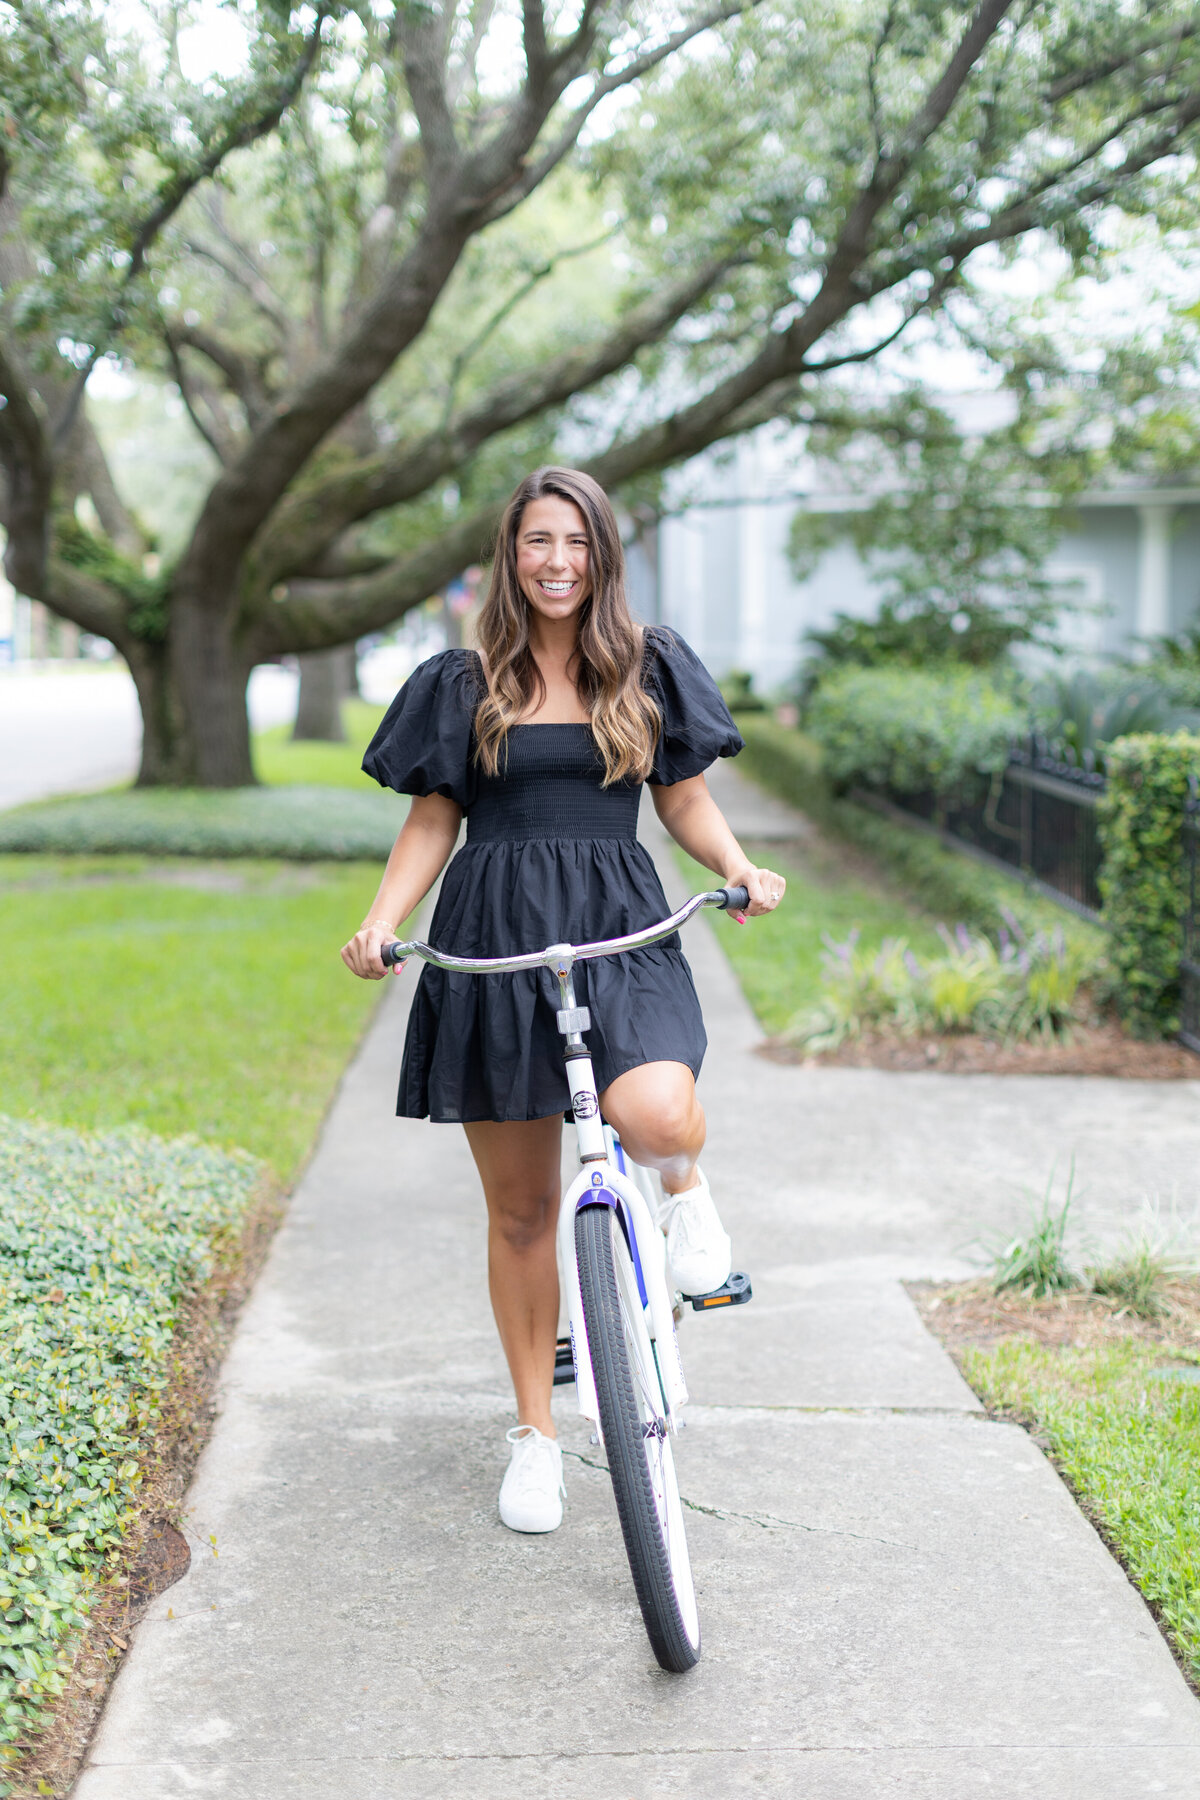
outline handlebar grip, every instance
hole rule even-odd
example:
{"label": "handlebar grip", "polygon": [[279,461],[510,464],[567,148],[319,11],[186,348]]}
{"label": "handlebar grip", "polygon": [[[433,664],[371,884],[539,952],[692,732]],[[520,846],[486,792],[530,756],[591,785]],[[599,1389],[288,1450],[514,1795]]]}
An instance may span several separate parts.
{"label": "handlebar grip", "polygon": [[402,946],[400,940],[393,940],[381,947],[380,956],[386,969],[405,960],[402,950]]}
{"label": "handlebar grip", "polygon": [[737,912],[741,911],[749,905],[749,895],[746,886],[734,886],[720,890],[725,896],[721,909],[726,911]]}

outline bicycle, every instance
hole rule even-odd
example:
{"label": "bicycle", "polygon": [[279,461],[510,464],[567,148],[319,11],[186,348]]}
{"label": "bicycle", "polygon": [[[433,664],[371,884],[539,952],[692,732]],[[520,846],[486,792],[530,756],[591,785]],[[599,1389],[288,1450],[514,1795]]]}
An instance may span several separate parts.
{"label": "bicycle", "polygon": [[561,1004],[557,1014],[582,1170],[561,1201],[556,1239],[565,1280],[570,1336],[558,1345],[554,1383],[575,1382],[580,1413],[592,1422],[607,1453],[622,1533],[641,1614],[655,1658],[668,1672],[685,1673],[700,1659],[701,1634],[671,1441],[683,1424],[681,1414],[688,1397],[676,1335],[676,1308],[686,1301],[698,1312],[744,1303],[752,1297],[751,1281],[740,1271],[710,1295],[676,1296],[669,1287],[665,1238],[654,1217],[655,1197],[650,1174],[626,1157],[616,1134],[602,1118],[591,1059],[582,1034],[590,1029],[590,1011],[576,1003],[572,971],[576,962],[647,947],[670,936],[703,907],[738,910],[749,903],[744,886],[696,894],[665,921],[623,937],[580,945],[559,944],[514,957],[478,960],[442,953],[419,941],[388,943],[380,953],[387,967],[414,956],[450,972],[488,975],[549,967],[557,977]]}

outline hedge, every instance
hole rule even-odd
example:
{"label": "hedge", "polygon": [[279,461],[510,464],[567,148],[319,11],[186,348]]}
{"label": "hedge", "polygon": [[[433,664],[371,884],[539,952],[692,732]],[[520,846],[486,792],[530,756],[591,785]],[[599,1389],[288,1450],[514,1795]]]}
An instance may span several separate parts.
{"label": "hedge", "polygon": [[60,1691],[70,1660],[66,1639],[85,1619],[104,1565],[130,1518],[167,1376],[169,1349],[180,1301],[211,1272],[222,1245],[237,1235],[259,1187],[263,1166],[243,1152],[222,1153],[193,1139],[167,1141],[130,1129],[95,1135],[0,1117],[0,1527],[0,1744],[9,1745],[25,1733],[44,1703]]}
{"label": "hedge", "polygon": [[1104,855],[1100,878],[1105,916],[1113,934],[1110,955],[1117,1005],[1126,1027],[1140,1037],[1171,1035],[1179,1030],[1181,937],[1185,902],[1181,825],[1189,775],[1200,776],[1200,736],[1182,732],[1173,735],[1137,734],[1116,740],[1108,749],[1108,785],[1098,807]]}
{"label": "hedge", "polygon": [[1027,709],[1016,700],[1010,688],[981,673],[967,669],[923,670],[894,667],[845,668],[825,676],[808,710],[807,728],[822,748],[826,773],[835,790],[859,784],[878,791],[912,794],[930,790],[943,794],[975,775],[994,772],[1006,764],[1011,739],[1028,729]]}
{"label": "hedge", "polygon": [[737,715],[737,724],[747,746],[737,760],[737,768],[799,809],[823,830],[857,846],[891,871],[899,883],[936,919],[968,924],[995,936],[1005,927],[1005,912],[1014,913],[1027,931],[1061,925],[1070,940],[1084,947],[1093,959],[1098,959],[1104,946],[1104,933],[1032,892],[1020,876],[992,868],[946,846],[933,835],[893,821],[833,793],[823,769],[821,748],[812,738],[763,714]]}
{"label": "hedge", "polygon": [[64,854],[120,853],[299,860],[381,860],[387,858],[404,815],[404,802],[395,794],[320,786],[242,788],[222,791],[138,789],[42,802],[0,815],[0,852]]}

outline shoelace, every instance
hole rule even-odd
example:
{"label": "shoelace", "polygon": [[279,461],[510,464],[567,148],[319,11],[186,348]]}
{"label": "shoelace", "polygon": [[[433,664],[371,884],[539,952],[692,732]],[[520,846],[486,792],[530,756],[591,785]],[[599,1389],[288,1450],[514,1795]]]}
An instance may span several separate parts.
{"label": "shoelace", "polygon": [[515,1447],[522,1447],[523,1454],[513,1463],[513,1471],[519,1488],[523,1490],[531,1487],[541,1491],[544,1485],[544,1476],[540,1474],[535,1459],[540,1463],[544,1455],[549,1461],[549,1472],[554,1476],[557,1489],[565,1495],[565,1486],[561,1478],[560,1465],[555,1455],[556,1443],[533,1426],[519,1425],[506,1431],[506,1441]]}
{"label": "shoelace", "polygon": [[701,1211],[695,1204],[705,1190],[698,1186],[671,1198],[671,1203],[665,1208],[661,1221],[663,1228],[669,1231],[674,1228],[677,1237],[682,1239],[685,1246],[694,1244],[698,1235],[703,1240],[704,1223]]}

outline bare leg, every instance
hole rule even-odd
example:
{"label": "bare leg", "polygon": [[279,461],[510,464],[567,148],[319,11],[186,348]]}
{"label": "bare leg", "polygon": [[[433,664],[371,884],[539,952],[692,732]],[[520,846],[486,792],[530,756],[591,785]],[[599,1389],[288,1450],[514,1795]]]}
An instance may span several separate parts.
{"label": "bare leg", "polygon": [[602,1114],[614,1126],[634,1162],[660,1171],[665,1192],[678,1194],[698,1185],[696,1165],[706,1137],[705,1116],[696,1097],[694,1077],[686,1064],[662,1060],[637,1067],[612,1081],[600,1097]]}
{"label": "bare leg", "polygon": [[533,1426],[552,1439],[557,1434],[550,1410],[559,1306],[555,1239],[560,1188],[562,1114],[530,1122],[476,1122],[463,1126],[483,1184],[489,1219],[488,1252],[489,1287],[494,1314],[514,1385],[519,1423]]}

